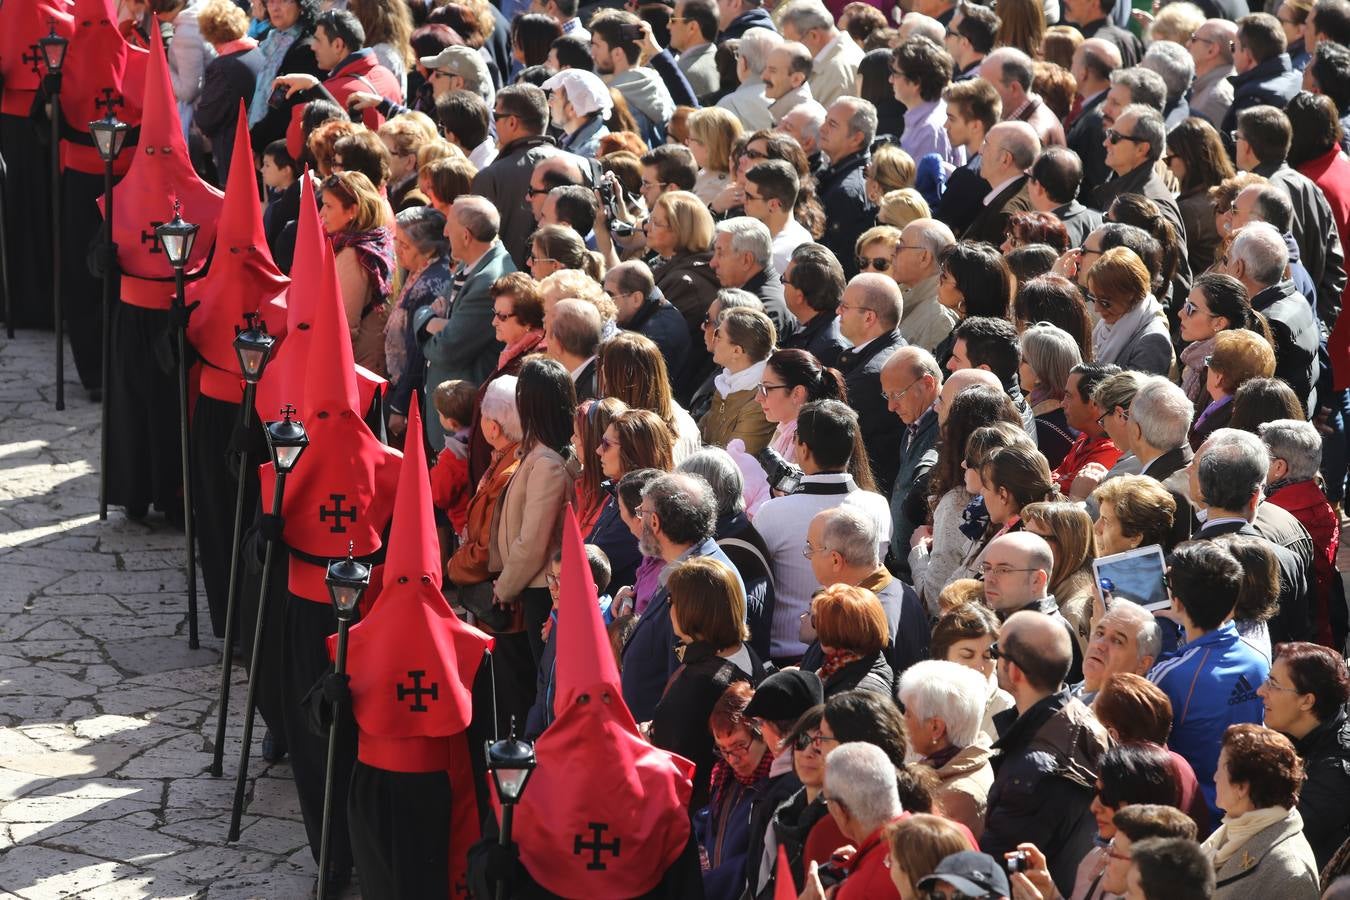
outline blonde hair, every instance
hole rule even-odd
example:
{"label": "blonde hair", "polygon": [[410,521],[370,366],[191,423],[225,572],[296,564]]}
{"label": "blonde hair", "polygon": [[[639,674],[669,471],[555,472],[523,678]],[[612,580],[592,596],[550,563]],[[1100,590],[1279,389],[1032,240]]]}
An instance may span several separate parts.
{"label": "blonde hair", "polygon": [[686,191],[674,191],[661,194],[653,209],[661,209],[667,217],[671,228],[675,233],[679,250],[687,252],[701,252],[710,248],[713,242],[714,222],[707,205],[694,194]]}
{"label": "blonde hair", "polygon": [[901,228],[918,219],[931,218],[931,209],[923,197],[915,188],[905,188],[888,192],[882,197],[877,218],[880,223],[897,228]]}
{"label": "blonde hair", "polygon": [[237,40],[247,34],[249,23],[249,15],[229,0],[209,0],[198,10],[197,17],[201,37],[208,43],[218,45]]}
{"label": "blonde hair", "polygon": [[368,231],[386,224],[387,216],[384,198],[365,174],[349,170],[331,174],[325,178],[320,187],[321,192],[332,194],[344,208],[356,207],[356,214],[346,230],[354,232]]}
{"label": "blonde hair", "polygon": [[689,137],[703,143],[708,152],[706,169],[711,172],[728,173],[730,169],[730,155],[732,146],[742,133],[743,129],[740,121],[726,109],[719,107],[710,107],[693,111],[688,118]]}
{"label": "blonde hair", "polygon": [[1115,247],[1105,252],[1091,267],[1088,272],[1089,287],[1094,294],[1109,293],[1111,299],[1128,298],[1122,310],[1134,307],[1150,292],[1151,276],[1145,264],[1133,250],[1125,247]]}
{"label": "blonde hair", "polygon": [[547,276],[539,282],[540,293],[546,308],[563,299],[577,299],[593,304],[600,313],[602,322],[612,321],[617,318],[617,307],[614,302],[604,291],[598,281],[583,271],[574,269],[560,269]]}
{"label": "blonde hair", "polygon": [[417,111],[410,111],[387,120],[381,124],[377,132],[379,136],[389,138],[394,147],[394,154],[400,156],[417,155],[421,147],[439,139],[434,122],[424,113]]}
{"label": "blonde hair", "polygon": [[[1163,6],[1158,12],[1148,30],[1149,41],[1171,41],[1186,46],[1192,34],[1202,26],[1206,19],[1204,12],[1197,6],[1188,2],[1174,2]],[[1289,5],[1294,8],[1303,2],[1305,11],[1311,9],[1311,0],[1284,0]]]}
{"label": "blonde hair", "polygon": [[871,177],[879,186],[883,195],[897,190],[914,187],[916,172],[916,164],[912,157],[897,144],[887,143],[881,145],[873,152],[870,162]]}
{"label": "blonde hair", "polygon": [[895,248],[901,241],[901,229],[888,225],[877,225],[864,232],[857,240],[855,244],[855,255],[860,257],[864,249],[871,244],[879,242],[883,243],[888,254],[893,253]]}

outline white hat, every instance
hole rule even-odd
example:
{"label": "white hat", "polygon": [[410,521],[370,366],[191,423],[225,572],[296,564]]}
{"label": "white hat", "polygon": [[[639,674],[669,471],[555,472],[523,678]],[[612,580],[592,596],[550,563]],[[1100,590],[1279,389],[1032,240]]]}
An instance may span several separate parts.
{"label": "white hat", "polygon": [[565,69],[552,76],[543,83],[542,87],[544,91],[563,90],[566,94],[567,99],[581,116],[586,116],[598,111],[607,117],[612,108],[612,102],[608,87],[598,76],[591,72],[579,69]]}

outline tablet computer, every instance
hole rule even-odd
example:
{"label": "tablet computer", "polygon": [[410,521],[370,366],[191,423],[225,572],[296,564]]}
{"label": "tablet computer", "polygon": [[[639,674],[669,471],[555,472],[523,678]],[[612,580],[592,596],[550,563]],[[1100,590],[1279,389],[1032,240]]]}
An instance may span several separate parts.
{"label": "tablet computer", "polygon": [[1104,580],[1111,584],[1110,592],[1114,598],[1123,598],[1139,604],[1153,612],[1170,608],[1170,599],[1164,582],[1165,562],[1161,547],[1155,544],[1099,558],[1093,561],[1094,577],[1100,587]]}

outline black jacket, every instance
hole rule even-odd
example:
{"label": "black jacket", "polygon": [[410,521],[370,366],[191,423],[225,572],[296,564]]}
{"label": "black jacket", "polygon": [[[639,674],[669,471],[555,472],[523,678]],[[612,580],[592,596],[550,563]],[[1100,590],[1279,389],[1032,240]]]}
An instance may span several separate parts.
{"label": "black jacket", "polygon": [[824,696],[827,700],[836,695],[852,690],[863,690],[893,698],[894,674],[882,650],[873,654],[845,665],[830,675],[824,682]]}
{"label": "black jacket", "polygon": [[[751,807],[750,826],[745,877],[747,893],[742,896],[749,897],[754,896],[767,833],[774,824],[775,815],[782,806],[804,789],[802,783],[793,770],[770,778],[762,794],[754,800]],[[770,868],[771,876],[766,884],[766,890],[771,898],[777,862]],[[789,754],[793,752],[790,747],[780,751]]]}
{"label": "black jacket", "polygon": [[1065,227],[1069,235],[1070,247],[1081,247],[1089,234],[1103,223],[1103,217],[1100,212],[1088,208],[1075,200],[1053,210],[1053,214],[1057,216]]}
{"label": "black jacket", "polygon": [[1106,40],[1116,45],[1122,55],[1122,68],[1130,68],[1138,64],[1144,54],[1144,48],[1139,38],[1131,32],[1116,25],[1107,18],[1102,18],[1096,22],[1085,25],[1077,26],[1086,38],[1095,37]]}
{"label": "black jacket", "polygon": [[597,398],[598,363],[596,359],[591,359],[577,376],[574,381],[576,395],[578,402]]}
{"label": "black jacket", "polygon": [[983,199],[992,187],[980,174],[968,164],[954,170],[948,178],[934,217],[947,224],[957,236],[966,230],[983,209]]}
{"label": "black jacket", "polygon": [[1245,72],[1228,77],[1234,88],[1234,98],[1219,130],[1231,156],[1235,154],[1235,147],[1229,135],[1237,126],[1238,113],[1246,109],[1260,105],[1273,105],[1282,110],[1302,88],[1302,74],[1292,66],[1288,53],[1280,53]]}
{"label": "black jacket", "polygon": [[654,292],[627,323],[622,326],[625,330],[639,333],[651,339],[659,348],[667,366],[669,379],[672,384],[681,384],[690,349],[690,335],[681,313],[658,293]]}
{"label": "black jacket", "polygon": [[1014,213],[1033,210],[1028,192],[1028,178],[1022,175],[996,195],[990,203],[985,204],[961,236],[962,240],[987,242],[997,246],[1001,245],[1007,235],[1009,220]]}
{"label": "black jacket", "polygon": [[1332,328],[1340,311],[1340,299],[1346,284],[1345,260],[1334,216],[1324,193],[1314,182],[1282,161],[1278,164],[1268,164],[1256,167],[1253,171],[1285,189],[1291,200],[1294,214],[1291,230],[1299,251],[1300,261],[1306,269],[1316,288],[1318,317]]}
{"label": "black jacket", "polygon": [[875,224],[876,208],[867,197],[865,184],[864,169],[870,157],[865,149],[840,160],[822,171],[818,180],[818,191],[826,218],[826,230],[819,242],[832,251],[842,265],[847,279],[852,278],[857,272],[855,249],[857,240],[865,230]]}
{"label": "black jacket", "polygon": [[714,539],[739,573],[745,586],[746,600],[746,623],[750,633],[748,644],[759,657],[767,659],[770,654],[771,626],[776,599],[771,567],[771,555],[762,537],[744,512],[718,518]]}
{"label": "black jacket", "polygon": [[666,261],[654,264],[652,268],[656,286],[667,300],[683,317],[689,338],[688,355],[680,380],[672,382],[676,398],[687,407],[694,391],[712,370],[713,364],[704,342],[701,322],[721,286],[710,266],[711,252],[696,253],[680,253]]}
{"label": "black jacket", "polygon": [[1350,836],[1350,722],[1343,707],[1332,717],[1295,742],[1295,748],[1303,763],[1306,777],[1297,808],[1303,820],[1303,832],[1315,855],[1318,867],[1324,867],[1337,850]]}
{"label": "black jacket", "polygon": [[902,424],[897,416],[888,409],[887,401],[881,395],[880,371],[892,354],[906,343],[896,329],[867,343],[862,349],[851,348],[839,355],[838,368],[845,378],[849,404],[857,413],[864,443],[867,448],[878,492],[889,497],[899,464],[898,447]]}
{"label": "black jacket", "polygon": [[798,328],[788,339],[779,341],[779,346],[784,349],[801,349],[813,354],[825,367],[836,367],[840,356],[851,345],[840,335],[838,318],[834,310],[819,312],[805,323],[798,322]]}
{"label": "black jacket", "polygon": [[1312,578],[1310,566],[1305,564],[1296,551],[1267,538],[1250,523],[1226,522],[1202,526],[1194,536],[1194,540],[1208,540],[1227,534],[1237,534],[1260,538],[1276,558],[1280,573],[1281,590],[1278,611],[1268,623],[1271,644],[1311,639],[1313,631],[1311,615],[1312,605]]}
{"label": "black jacket", "polygon": [[251,101],[259,72],[263,63],[262,52],[255,47],[218,57],[207,65],[203,75],[202,86],[193,118],[195,124],[210,139],[218,184],[224,185],[228,174],[238,120],[239,103]]}
{"label": "black jacket", "polygon": [[1103,213],[1109,211],[1110,205],[1119,194],[1130,193],[1142,194],[1158,205],[1161,213],[1173,226],[1184,249],[1185,230],[1178,205],[1171,192],[1159,177],[1154,163],[1146,162],[1135,169],[1123,175],[1114,176],[1098,187],[1092,195],[1092,207]]}
{"label": "black jacket", "polygon": [[[814,826],[823,818],[830,815],[822,793],[812,802],[807,801],[804,787],[778,806],[772,817],[771,826],[778,844],[785,849],[795,886],[803,884],[806,867],[804,855],[805,844]],[[756,900],[772,900],[774,893],[774,883],[771,879],[762,891],[755,895]]]}
{"label": "black jacket", "polygon": [[1311,403],[1315,398],[1313,391],[1320,372],[1318,357],[1320,330],[1311,306],[1307,300],[1295,290],[1291,281],[1283,281],[1261,291],[1251,298],[1252,308],[1265,315],[1273,335],[1276,358],[1275,378],[1286,381],[1306,410],[1312,409]]}
{"label": "black jacket", "polygon": [[[250,128],[250,134],[252,145],[256,152],[260,152],[271,142],[285,137],[291,118],[291,108],[300,101],[298,93],[290,100],[284,101],[280,107],[269,108],[265,116]],[[311,44],[312,34],[306,34],[298,38],[285,53],[276,75],[299,74],[310,74],[323,81],[324,72],[319,67]]]}
{"label": "black jacket", "polygon": [[1105,132],[1102,109],[1106,93],[1104,92],[1084,103],[1083,109],[1066,132],[1066,145],[1077,154],[1083,165],[1083,177],[1080,187],[1080,196],[1090,199],[1093,191],[1110,177],[1111,171],[1106,165],[1105,159],[1106,153],[1104,144]]}
{"label": "black jacket", "polygon": [[780,276],[771,263],[750,279],[740,288],[758,297],[764,303],[764,312],[773,321],[779,342],[791,337],[797,329],[797,320],[787,308]]}

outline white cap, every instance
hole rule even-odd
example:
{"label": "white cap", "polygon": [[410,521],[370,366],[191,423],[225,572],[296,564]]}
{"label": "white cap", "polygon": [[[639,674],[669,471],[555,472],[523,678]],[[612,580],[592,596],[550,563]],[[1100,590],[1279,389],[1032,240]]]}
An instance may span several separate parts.
{"label": "white cap", "polygon": [[606,117],[612,109],[612,100],[607,86],[598,76],[591,72],[579,69],[564,69],[546,80],[541,87],[546,91],[561,90],[565,91],[567,99],[582,117],[598,111]]}

